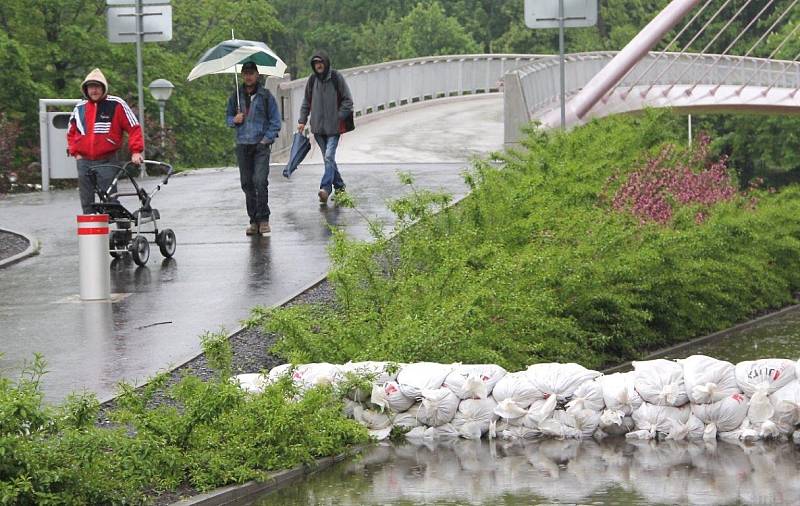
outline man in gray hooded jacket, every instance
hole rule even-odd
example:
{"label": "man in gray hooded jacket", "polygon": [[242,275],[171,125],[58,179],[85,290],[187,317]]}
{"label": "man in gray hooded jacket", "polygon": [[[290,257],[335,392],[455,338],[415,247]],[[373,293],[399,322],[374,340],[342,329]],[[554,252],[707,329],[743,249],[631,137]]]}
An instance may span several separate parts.
{"label": "man in gray hooded jacket", "polygon": [[317,51],[311,59],[312,73],[307,82],[299,119],[298,130],[302,134],[310,115],[310,128],[323,154],[325,167],[318,194],[320,203],[325,204],[333,191],[342,192],[346,189],[335,159],[336,151],[341,134],[348,130],[345,125],[348,119],[352,121],[353,102],[351,93],[343,76],[331,67],[330,59],[325,51]]}

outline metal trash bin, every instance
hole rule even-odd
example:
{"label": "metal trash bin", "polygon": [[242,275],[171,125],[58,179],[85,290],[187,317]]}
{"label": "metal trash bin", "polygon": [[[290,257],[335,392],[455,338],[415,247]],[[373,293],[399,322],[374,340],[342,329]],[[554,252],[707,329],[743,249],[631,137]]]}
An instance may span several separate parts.
{"label": "metal trash bin", "polygon": [[48,111],[48,106],[72,107],[81,101],[77,99],[39,99],[40,136],[41,163],[42,177],[42,191],[49,191],[50,179],[78,179],[77,164],[75,158],[68,156],[67,145],[67,133],[71,112],[57,111]]}

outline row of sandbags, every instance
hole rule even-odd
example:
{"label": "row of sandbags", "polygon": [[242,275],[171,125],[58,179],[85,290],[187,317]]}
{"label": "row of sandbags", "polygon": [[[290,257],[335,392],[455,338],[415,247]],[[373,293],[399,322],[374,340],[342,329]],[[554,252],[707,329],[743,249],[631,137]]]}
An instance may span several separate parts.
{"label": "row of sandbags", "polygon": [[302,389],[325,383],[342,385],[352,378],[368,378],[372,387],[370,392],[353,389],[347,393],[346,413],[370,429],[378,439],[386,438],[394,426],[405,428],[408,438],[436,439],[448,437],[526,439],[548,437],[581,439],[609,435],[623,435],[632,439],[708,440],[712,439],[747,440],[800,437],[795,431],[800,421],[800,362],[784,359],[764,359],[733,364],[702,355],[696,355],[676,361],[662,359],[634,362],[632,372],[605,375],[573,363],[563,364],[553,363],[535,364],[522,371],[512,373],[494,364],[471,365],[427,363],[397,364],[386,362],[353,362],[342,365],[323,363],[294,366],[286,364],[273,368],[266,376],[257,374],[240,375],[235,378],[245,390],[257,391],[286,374]]}

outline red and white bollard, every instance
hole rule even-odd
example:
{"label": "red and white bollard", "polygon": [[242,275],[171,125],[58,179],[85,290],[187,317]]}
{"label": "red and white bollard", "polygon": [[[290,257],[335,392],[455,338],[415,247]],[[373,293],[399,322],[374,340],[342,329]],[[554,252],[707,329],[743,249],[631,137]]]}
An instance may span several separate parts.
{"label": "red and white bollard", "polygon": [[79,259],[80,295],[81,300],[110,300],[109,238],[109,216],[105,214],[94,214],[92,215],[78,215]]}

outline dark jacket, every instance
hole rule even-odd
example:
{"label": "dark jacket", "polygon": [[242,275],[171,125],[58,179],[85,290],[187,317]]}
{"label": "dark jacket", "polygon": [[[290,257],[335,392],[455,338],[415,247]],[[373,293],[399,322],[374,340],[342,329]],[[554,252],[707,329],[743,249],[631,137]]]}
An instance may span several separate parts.
{"label": "dark jacket", "polygon": [[274,141],[278,136],[281,126],[281,119],[276,100],[269,91],[265,89],[261,83],[256,83],[256,92],[251,98],[250,106],[245,110],[246,101],[244,85],[241,85],[238,91],[242,112],[246,113],[244,122],[238,125],[234,124],[233,120],[237,112],[237,101],[235,93],[230,95],[227,106],[227,122],[228,126],[236,128],[236,144],[257,144],[264,139]]}
{"label": "dark jacket", "polygon": [[326,135],[336,135],[342,132],[340,123],[353,109],[352,95],[344,78],[339,72],[331,68],[330,59],[324,51],[317,51],[311,59],[321,58],[325,65],[324,71],[319,75],[315,73],[312,65],[312,74],[307,81],[304,98],[301,108],[298,123],[306,124],[310,117],[310,128],[312,133]]}

